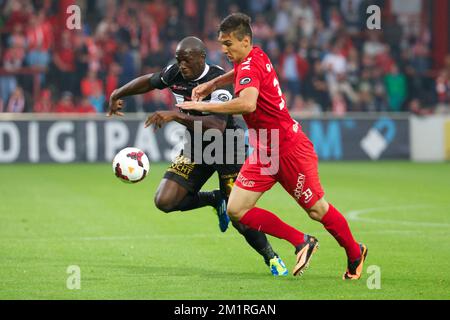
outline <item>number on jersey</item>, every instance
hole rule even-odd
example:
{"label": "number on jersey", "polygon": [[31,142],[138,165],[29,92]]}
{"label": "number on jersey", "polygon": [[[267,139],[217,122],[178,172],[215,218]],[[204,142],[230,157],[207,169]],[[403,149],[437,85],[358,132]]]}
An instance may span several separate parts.
{"label": "number on jersey", "polygon": [[276,89],[277,87],[278,93],[281,99],[281,103],[279,104],[280,110],[282,110],[284,109],[286,104],[283,98],[282,90],[281,90],[279,82],[277,78],[275,76],[273,84]]}

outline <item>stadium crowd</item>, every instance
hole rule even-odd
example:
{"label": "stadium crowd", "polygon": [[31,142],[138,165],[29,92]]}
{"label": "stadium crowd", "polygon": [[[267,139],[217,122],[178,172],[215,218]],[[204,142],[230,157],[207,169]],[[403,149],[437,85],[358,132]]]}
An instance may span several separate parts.
{"label": "stadium crowd", "polygon": [[[367,30],[367,5],[377,3],[382,9],[385,1],[349,0],[184,0],[120,1],[116,0],[76,1],[82,12],[82,30],[70,30],[60,23],[68,16],[63,6],[75,2],[63,0],[0,0],[0,19],[2,64],[0,68],[0,112],[21,112],[100,113],[105,111],[108,98],[113,90],[141,74],[157,72],[172,61],[177,41],[188,35],[196,35],[204,40],[208,49],[208,62],[230,69],[231,65],[225,59],[216,40],[219,21],[231,12],[244,11],[253,17],[254,42],[268,52],[278,73],[291,110],[309,115],[315,115],[328,111],[342,116],[348,112],[395,112],[408,111],[421,114],[450,112],[450,54],[442,70],[432,70],[430,30],[422,19],[407,19],[394,15],[382,15],[382,30]],[[127,99],[127,111],[148,112],[173,108],[173,99],[167,90]],[[32,97],[34,85],[29,72],[38,74],[40,92],[37,100]]]}

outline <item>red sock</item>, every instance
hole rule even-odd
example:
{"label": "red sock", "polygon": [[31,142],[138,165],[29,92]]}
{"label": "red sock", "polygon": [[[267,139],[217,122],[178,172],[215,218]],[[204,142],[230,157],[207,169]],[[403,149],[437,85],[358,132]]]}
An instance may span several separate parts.
{"label": "red sock", "polygon": [[335,208],[330,204],[327,214],[323,217],[321,222],[329,233],[336,239],[340,246],[344,248],[346,251],[348,259],[352,262],[360,258],[361,253],[359,245],[354,239],[347,222],[343,215]]}
{"label": "red sock", "polygon": [[292,245],[296,247],[304,242],[304,234],[298,230],[289,225],[285,223],[274,214],[268,211],[258,208],[253,208],[246,213],[240,220],[241,223],[251,228],[273,236],[282,239],[289,241]]}

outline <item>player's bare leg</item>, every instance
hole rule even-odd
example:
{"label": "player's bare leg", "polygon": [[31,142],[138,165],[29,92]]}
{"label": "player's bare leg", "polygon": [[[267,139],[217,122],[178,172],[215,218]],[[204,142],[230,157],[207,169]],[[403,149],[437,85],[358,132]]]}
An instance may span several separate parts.
{"label": "player's bare leg", "polygon": [[353,237],[348,224],[343,215],[323,198],[321,198],[309,209],[305,209],[310,217],[310,218],[323,224],[326,229],[346,251],[348,262],[347,272],[344,275],[344,279],[358,280],[361,276],[364,262],[367,255],[367,247],[363,244],[358,244]]}
{"label": "player's bare leg", "polygon": [[256,203],[264,192],[256,192],[245,190],[235,185],[229,199],[227,211],[233,221],[239,221],[243,224],[251,228],[288,241],[296,248],[297,261],[293,271],[293,275],[301,274],[308,265],[313,253],[318,249],[318,242],[316,238],[306,235],[300,231],[285,223],[274,214],[268,211],[255,207]]}

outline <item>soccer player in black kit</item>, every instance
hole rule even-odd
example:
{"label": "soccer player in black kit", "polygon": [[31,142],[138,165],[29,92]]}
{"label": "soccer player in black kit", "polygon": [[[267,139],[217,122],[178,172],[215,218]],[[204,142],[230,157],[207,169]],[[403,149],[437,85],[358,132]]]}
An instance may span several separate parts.
{"label": "soccer player in black kit", "polygon": [[[166,123],[174,121],[186,126],[189,142],[167,170],[159,186],[155,196],[155,205],[164,212],[187,211],[207,206],[211,206],[216,209],[219,220],[219,226],[222,232],[226,231],[230,220],[226,212],[226,204],[233,185],[237,177],[243,162],[239,162],[239,152],[245,152],[233,138],[234,161],[230,164],[225,162],[228,145],[224,140],[223,163],[204,164],[204,160],[200,163],[195,163],[194,150],[202,152],[210,142],[202,142],[201,150],[194,144],[194,129],[195,123],[201,123],[202,136],[204,131],[211,129],[221,130],[225,141],[225,129],[239,130],[233,116],[198,112],[185,112],[179,111],[159,111],[150,115],[145,122],[146,127],[153,126],[159,128]],[[226,73],[220,66],[206,64],[206,47],[200,39],[193,37],[187,37],[178,44],[176,51],[176,63],[165,68],[161,72],[142,76],[113,91],[110,98],[108,116],[121,116],[124,105],[122,98],[133,95],[145,93],[157,89],[162,90],[168,88],[172,91],[178,103],[191,99],[192,89],[199,85]],[[231,222],[237,231],[244,236],[249,245],[255,249],[264,259],[265,263],[269,266],[272,274],[276,276],[288,275],[288,271],[284,263],[273,250],[264,233],[246,227],[238,222]],[[202,187],[215,172],[219,173],[220,189],[210,192],[200,192]],[[220,89],[212,93],[205,101],[220,102],[231,100],[232,96],[228,90]]]}

